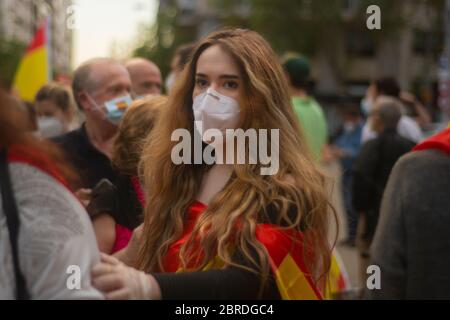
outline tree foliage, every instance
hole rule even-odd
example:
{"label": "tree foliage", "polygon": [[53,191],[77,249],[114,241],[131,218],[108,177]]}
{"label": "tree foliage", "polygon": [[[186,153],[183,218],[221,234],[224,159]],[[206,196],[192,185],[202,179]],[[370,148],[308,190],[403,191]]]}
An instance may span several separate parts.
{"label": "tree foliage", "polygon": [[[415,14],[420,6],[425,6],[433,13],[432,32],[441,34],[443,26],[442,15],[446,0],[425,0],[403,1],[381,0],[209,0],[208,5],[215,11],[219,24],[250,28],[259,32],[268,40],[276,51],[281,54],[288,51],[302,52],[310,57],[318,52],[325,54],[333,64],[337,65],[337,48],[343,45],[345,39],[357,35],[357,39],[369,42],[372,46],[376,47],[383,41],[401,36],[402,28],[411,23],[411,16]],[[194,26],[190,28],[180,26],[178,23],[183,14],[177,6],[177,0],[167,1],[163,9],[159,10],[156,25],[147,28],[142,45],[135,50],[135,55],[147,57],[156,62],[163,69],[163,74],[167,74],[173,52],[178,45],[196,40],[197,31]],[[382,30],[368,30],[366,26],[368,15],[366,11],[369,5],[378,5],[382,13]]]}
{"label": "tree foliage", "polygon": [[171,60],[175,50],[179,45],[194,41],[195,41],[196,34],[195,29],[180,26],[178,23],[181,13],[174,0],[167,4],[164,8],[159,10],[155,24],[144,28],[144,32],[141,39],[140,38],[141,45],[134,50],[134,55],[147,58],[156,63],[161,69],[162,74],[165,75],[169,74]]}
{"label": "tree foliage", "polygon": [[0,81],[2,85],[8,89],[12,86],[13,78],[19,62],[23,54],[26,47],[23,43],[14,40],[0,39]]}

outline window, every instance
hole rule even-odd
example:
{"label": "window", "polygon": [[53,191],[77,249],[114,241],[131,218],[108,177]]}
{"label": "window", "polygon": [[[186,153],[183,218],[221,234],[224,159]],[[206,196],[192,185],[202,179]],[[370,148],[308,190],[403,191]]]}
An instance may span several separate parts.
{"label": "window", "polygon": [[346,36],[346,40],[347,54],[351,55],[363,57],[371,57],[375,56],[376,51],[374,39],[369,35],[365,32],[356,30],[348,29]]}
{"label": "window", "polygon": [[443,37],[442,32],[435,32],[416,29],[414,30],[413,47],[414,53],[421,55],[426,55],[428,52],[436,56],[442,51],[443,47]]}

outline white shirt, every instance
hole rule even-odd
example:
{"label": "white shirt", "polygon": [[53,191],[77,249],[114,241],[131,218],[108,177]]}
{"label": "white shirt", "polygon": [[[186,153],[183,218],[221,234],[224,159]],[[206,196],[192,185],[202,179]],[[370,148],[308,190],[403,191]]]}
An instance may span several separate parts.
{"label": "white shirt", "polygon": [[[32,299],[103,299],[102,294],[91,286],[90,270],[100,259],[99,252],[90,219],[81,204],[70,191],[52,177],[32,166],[19,163],[9,164],[14,195],[17,203],[21,223],[19,233],[18,249],[19,253],[20,266],[25,278],[27,287]],[[0,299],[14,299],[15,285],[10,241],[4,213],[0,197]],[[71,265],[80,271],[80,289],[76,289],[77,285],[76,278],[77,271],[70,270]],[[69,289],[71,283],[73,287]]]}
{"label": "white shirt", "polygon": [[[417,143],[421,142],[424,138],[423,134],[418,124],[411,117],[403,115],[400,119],[397,129],[398,134],[403,137],[413,142]],[[362,144],[364,144],[368,141],[373,139],[377,137],[377,133],[372,130],[368,122],[367,121],[363,128],[362,135]]]}

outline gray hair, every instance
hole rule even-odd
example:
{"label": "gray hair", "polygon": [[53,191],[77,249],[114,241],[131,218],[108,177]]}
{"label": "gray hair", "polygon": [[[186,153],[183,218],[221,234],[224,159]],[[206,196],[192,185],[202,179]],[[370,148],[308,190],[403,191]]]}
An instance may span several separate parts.
{"label": "gray hair", "polygon": [[93,78],[92,75],[92,67],[99,64],[105,63],[116,64],[120,64],[119,62],[111,58],[95,58],[87,61],[82,64],[75,70],[72,83],[72,90],[74,98],[78,108],[82,110],[80,102],[78,96],[80,92],[85,91],[94,91],[98,84]]}
{"label": "gray hair", "polygon": [[373,114],[378,116],[385,127],[386,128],[397,128],[398,123],[402,115],[403,106],[399,100],[395,98],[385,96],[381,96],[376,100],[373,112]]}

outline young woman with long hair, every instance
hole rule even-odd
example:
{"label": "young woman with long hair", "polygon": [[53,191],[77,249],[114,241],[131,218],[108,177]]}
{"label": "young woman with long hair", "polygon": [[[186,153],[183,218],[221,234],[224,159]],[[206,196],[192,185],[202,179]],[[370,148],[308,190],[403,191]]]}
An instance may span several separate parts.
{"label": "young woman with long hair", "polygon": [[[330,206],[324,177],[316,166],[303,137],[290,102],[288,85],[277,57],[267,42],[256,32],[240,29],[228,29],[213,33],[199,43],[170,95],[168,103],[147,142],[141,160],[141,167],[148,199],[138,255],[135,266],[139,271],[125,265],[112,257],[103,256],[103,262],[93,269],[94,286],[106,293],[106,298],[191,299],[240,299],[264,298],[269,299],[320,299],[325,295],[332,254],[327,238],[328,217],[333,211]],[[196,122],[201,120],[205,129],[279,129],[279,171],[272,175],[261,175],[262,162],[258,160],[256,164],[174,164],[172,153],[178,142],[171,139],[172,133],[181,128],[188,130],[193,138],[196,133]],[[213,142],[204,140],[203,149]],[[249,160],[249,147],[244,152]],[[275,141],[269,140],[268,150]]]}

